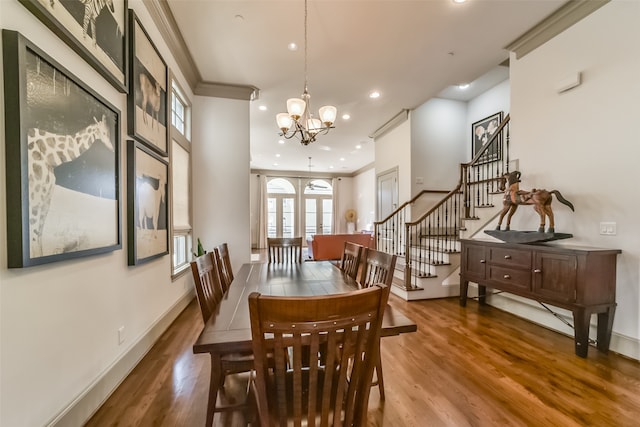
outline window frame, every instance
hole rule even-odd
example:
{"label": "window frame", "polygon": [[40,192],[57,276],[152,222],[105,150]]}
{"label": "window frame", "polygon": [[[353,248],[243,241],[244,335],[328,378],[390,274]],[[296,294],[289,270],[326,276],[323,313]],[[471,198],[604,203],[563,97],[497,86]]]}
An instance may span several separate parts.
{"label": "window frame", "polygon": [[[171,190],[170,194],[172,198],[169,206],[170,214],[170,242],[171,278],[175,280],[190,271],[190,263],[193,258],[193,212],[192,159],[191,128],[192,106],[191,101],[186,97],[185,92],[176,79],[174,74],[170,70],[171,94],[171,98],[169,103],[171,120],[169,131],[170,174]],[[190,227],[176,227],[173,222],[174,217],[173,206],[173,184],[174,168],[173,145],[174,141],[183,149],[187,152],[189,158],[188,163],[188,174],[189,196],[188,206]],[[182,236],[186,236],[184,247],[186,261],[178,266],[174,265],[175,245],[175,239]],[[184,133],[174,126],[174,106],[176,101],[180,103],[183,107],[184,117]]]}

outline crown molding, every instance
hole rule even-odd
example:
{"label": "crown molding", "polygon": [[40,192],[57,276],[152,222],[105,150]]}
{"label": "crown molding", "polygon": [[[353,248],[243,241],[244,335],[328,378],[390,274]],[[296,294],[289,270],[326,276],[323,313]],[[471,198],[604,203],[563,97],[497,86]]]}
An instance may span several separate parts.
{"label": "crown molding", "polygon": [[375,140],[388,132],[407,120],[409,116],[409,109],[403,109],[397,114],[380,127],[373,132],[369,137]]}
{"label": "crown molding", "polygon": [[506,46],[505,49],[515,53],[517,59],[521,58],[554,37],[606,4],[611,0],[570,0],[554,12],[521,36]]}
{"label": "crown molding", "polygon": [[195,95],[246,100],[256,100],[259,95],[259,90],[255,86],[207,82],[203,81],[202,77],[178,27],[176,20],[166,0],[142,0],[168,47],[191,89]]}

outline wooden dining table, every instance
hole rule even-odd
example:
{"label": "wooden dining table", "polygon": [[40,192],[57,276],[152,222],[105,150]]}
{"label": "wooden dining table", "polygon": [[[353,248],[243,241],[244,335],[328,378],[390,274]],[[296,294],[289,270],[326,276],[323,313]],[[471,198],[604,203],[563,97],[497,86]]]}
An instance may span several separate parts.
{"label": "wooden dining table", "polygon": [[[359,284],[330,261],[317,261],[288,264],[262,263],[246,263],[239,269],[217,309],[208,320],[192,348],[194,353],[209,353],[213,357],[236,352],[243,353],[252,351],[251,330],[248,302],[248,297],[253,291],[266,295],[299,296],[325,295],[349,292],[359,289]],[[417,325],[393,307],[387,304],[382,323],[381,337],[392,336],[417,331]],[[213,408],[209,407],[207,413],[212,415]]]}

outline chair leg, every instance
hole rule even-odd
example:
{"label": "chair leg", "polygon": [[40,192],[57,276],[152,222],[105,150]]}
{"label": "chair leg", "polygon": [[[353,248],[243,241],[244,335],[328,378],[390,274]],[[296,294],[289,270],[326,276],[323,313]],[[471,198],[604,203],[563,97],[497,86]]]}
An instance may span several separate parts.
{"label": "chair leg", "polygon": [[379,357],[376,367],[377,384],[379,389],[380,398],[383,402],[385,400],[384,385],[382,369],[381,358]]}

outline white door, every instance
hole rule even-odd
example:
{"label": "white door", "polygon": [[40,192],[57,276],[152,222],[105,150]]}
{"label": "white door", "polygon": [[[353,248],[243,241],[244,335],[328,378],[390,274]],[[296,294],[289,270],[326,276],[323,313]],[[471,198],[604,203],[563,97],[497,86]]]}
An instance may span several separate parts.
{"label": "white door", "polygon": [[311,239],[311,236],[317,234],[331,234],[333,231],[333,210],[332,187],[328,182],[319,180],[313,180],[314,186],[305,186],[304,199],[304,219],[305,239]]}
{"label": "white door", "polygon": [[397,168],[377,176],[377,201],[378,199],[377,208],[377,221],[380,221],[384,219],[394,211],[398,206],[398,173]]}

